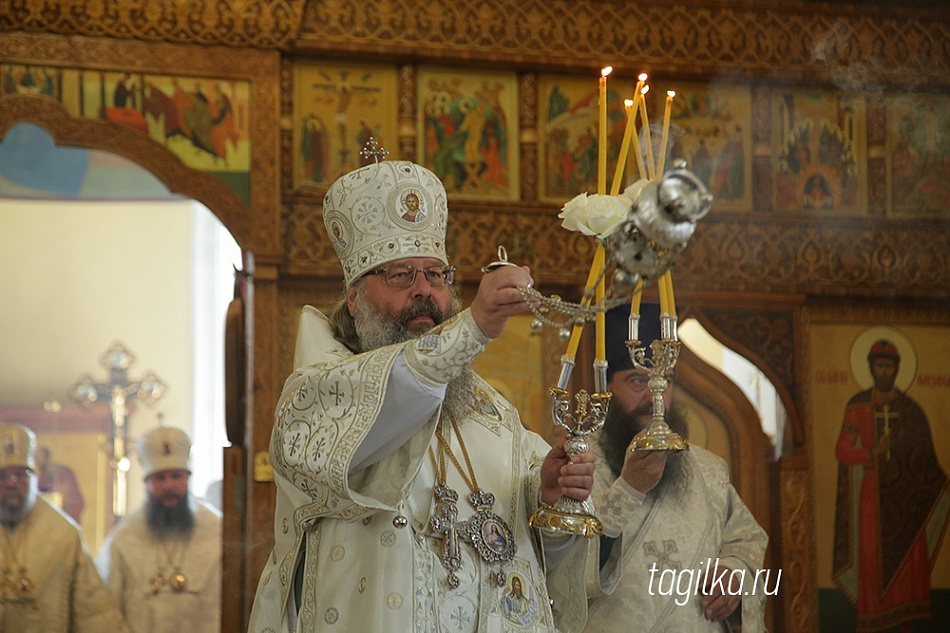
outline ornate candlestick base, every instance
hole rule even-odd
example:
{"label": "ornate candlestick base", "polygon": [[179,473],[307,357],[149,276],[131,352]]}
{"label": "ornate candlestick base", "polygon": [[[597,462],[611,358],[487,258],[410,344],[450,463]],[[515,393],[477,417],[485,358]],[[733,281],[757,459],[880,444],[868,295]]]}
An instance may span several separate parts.
{"label": "ornate candlestick base", "polygon": [[[591,449],[586,437],[603,426],[608,405],[612,394],[608,392],[590,394],[585,390],[580,390],[575,397],[577,404],[574,414],[570,413],[570,404],[571,400],[569,392],[559,386],[550,389],[552,400],[552,411],[555,423],[568,432],[564,447],[566,453],[571,456],[586,452]],[[594,516],[592,505],[588,499],[582,502],[562,495],[554,505],[542,504],[529,519],[529,525],[574,534],[581,534],[588,538],[592,538],[603,533],[603,524]]]}
{"label": "ornate candlestick base", "polygon": [[603,526],[600,520],[592,514],[592,510],[586,502],[582,503],[566,497],[562,497],[555,505],[542,504],[529,519],[530,527],[547,528],[557,531],[583,535],[587,538],[598,536],[603,533]]}
{"label": "ornate candlestick base", "polygon": [[640,437],[634,440],[630,448],[631,451],[646,450],[657,450],[676,451],[688,450],[689,446],[688,441],[684,438],[670,429],[665,422],[661,425],[653,425]]}

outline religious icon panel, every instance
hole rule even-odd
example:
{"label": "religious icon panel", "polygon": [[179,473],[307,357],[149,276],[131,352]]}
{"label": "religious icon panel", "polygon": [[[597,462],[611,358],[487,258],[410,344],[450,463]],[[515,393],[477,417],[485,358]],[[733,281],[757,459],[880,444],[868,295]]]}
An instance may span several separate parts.
{"label": "religious icon panel", "polygon": [[916,623],[920,631],[942,630],[933,618],[938,600],[950,590],[950,549],[943,546],[950,521],[950,449],[950,406],[945,395],[950,375],[946,359],[950,353],[950,331],[947,327],[920,323],[835,323],[818,316],[809,329],[809,415],[812,421],[816,507],[834,509],[816,514],[820,630],[889,630],[902,624]]}
{"label": "religious icon panel", "polygon": [[395,67],[384,65],[331,64],[310,62],[300,62],[295,65],[294,92],[294,135],[293,168],[295,187],[325,187],[342,175],[361,166],[360,151],[372,137],[388,154],[389,159],[397,158],[399,151],[397,133],[397,73]]}
{"label": "religious icon panel", "polygon": [[515,200],[519,196],[518,93],[515,73],[494,73],[423,67],[418,72],[418,89],[417,150],[419,162],[433,171],[442,180],[449,195],[455,197]]}
{"label": "religious icon panel", "polygon": [[935,215],[946,216],[950,207],[950,103],[945,96],[921,94],[904,94],[887,98],[887,146],[889,198],[889,212],[897,216],[920,215]]}
{"label": "religious icon panel", "polygon": [[865,214],[867,210],[867,160],[866,103],[861,96],[836,92],[787,88],[773,90],[773,109],[772,116],[773,144],[774,207],[776,211],[798,211],[833,212],[839,214]]}
{"label": "religious icon panel", "polygon": [[[538,125],[539,147],[539,197],[545,201],[563,203],[584,192],[595,194],[598,188],[598,163],[599,89],[597,76],[542,75],[539,79],[539,108]],[[607,175],[614,174],[627,122],[624,100],[633,98],[636,80],[632,75],[616,73],[608,77],[606,122],[607,126]],[[636,162],[630,158],[621,177],[626,184],[638,178]],[[613,184],[608,177],[607,187]]]}
{"label": "religious icon panel", "polygon": [[752,211],[752,140],[751,136],[752,118],[751,91],[748,85],[691,84],[678,82],[660,82],[648,95],[653,103],[661,103],[660,95],[674,93],[671,104],[671,118],[668,165],[676,159],[685,159],[688,168],[704,183],[713,197],[713,210]]}

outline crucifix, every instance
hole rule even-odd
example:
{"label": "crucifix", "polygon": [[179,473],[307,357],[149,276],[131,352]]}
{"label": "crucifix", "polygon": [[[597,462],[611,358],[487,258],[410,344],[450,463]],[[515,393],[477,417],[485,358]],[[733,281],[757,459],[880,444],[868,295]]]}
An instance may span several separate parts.
{"label": "crucifix", "polygon": [[436,497],[437,515],[430,519],[431,529],[442,539],[442,544],[440,558],[448,574],[447,581],[451,588],[457,588],[460,582],[456,573],[461,567],[461,552],[459,542],[459,530],[464,528],[466,524],[458,522],[457,492],[442,484],[436,484],[434,491]]}
{"label": "crucifix", "polygon": [[[891,419],[899,416],[899,414],[890,411],[888,403],[884,403],[881,411],[876,411],[874,415],[876,419],[879,419],[883,421],[883,434],[881,439],[888,437],[891,431]],[[889,461],[891,456],[891,452],[889,448],[887,449],[885,457],[886,461]]]}
{"label": "crucifix", "polygon": [[127,476],[131,464],[128,455],[128,401],[136,399],[147,405],[152,405],[163,396],[166,386],[157,376],[149,372],[139,380],[129,380],[128,369],[136,358],[120,343],[115,341],[99,358],[99,364],[110,372],[106,382],[96,382],[89,373],[82,376],[72,389],[71,395],[83,405],[90,405],[102,398],[107,400],[110,407],[112,439],[110,466],[115,472],[113,483],[113,515],[119,519],[127,514]]}

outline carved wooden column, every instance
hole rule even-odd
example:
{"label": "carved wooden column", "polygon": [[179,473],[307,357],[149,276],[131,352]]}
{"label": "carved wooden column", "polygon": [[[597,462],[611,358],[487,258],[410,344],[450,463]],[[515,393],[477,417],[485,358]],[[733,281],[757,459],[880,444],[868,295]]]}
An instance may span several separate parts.
{"label": "carved wooden column", "polygon": [[280,93],[279,110],[280,146],[279,150],[280,158],[280,167],[279,174],[281,191],[293,191],[294,185],[293,167],[294,145],[294,118],[293,98],[295,91],[293,62],[283,57],[280,62]]}
{"label": "carved wooden column", "polygon": [[884,217],[887,213],[887,178],[886,155],[887,115],[883,97],[880,93],[869,96],[867,104],[867,127],[868,145],[867,149],[868,205],[868,212],[870,216]]}
{"label": "carved wooden column", "polygon": [[780,563],[782,571],[781,589],[775,599],[776,621],[784,623],[783,629],[788,633],[810,633],[818,630],[817,575],[814,535],[815,516],[809,461],[804,449],[781,459],[778,478],[779,522],[781,533],[777,549],[774,538],[772,560]]}
{"label": "carved wooden column", "polygon": [[771,90],[765,86],[754,86],[752,93],[752,109],[753,113],[752,130],[752,183],[753,211],[761,213],[771,211],[773,206],[772,199],[773,184],[771,147],[772,143]]}
{"label": "carved wooden column", "polygon": [[417,161],[416,134],[417,84],[417,70],[414,64],[406,64],[399,68],[398,88],[399,94],[398,128],[399,156],[400,160]]}
{"label": "carved wooden column", "polygon": [[523,202],[536,201],[538,197],[538,142],[537,121],[538,79],[536,73],[524,73],[519,76],[520,107],[519,112],[521,173],[520,174],[520,197]]}

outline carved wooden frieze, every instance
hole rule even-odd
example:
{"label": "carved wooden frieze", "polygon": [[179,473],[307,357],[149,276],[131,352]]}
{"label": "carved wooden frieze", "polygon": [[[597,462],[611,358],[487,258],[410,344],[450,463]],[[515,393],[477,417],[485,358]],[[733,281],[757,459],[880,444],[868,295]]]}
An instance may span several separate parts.
{"label": "carved wooden frieze", "polygon": [[907,5],[898,11],[872,7],[804,6],[793,2],[777,9],[776,3],[648,2],[579,2],[572,0],[463,0],[439,5],[437,11],[412,0],[367,0],[355,3],[342,0],[312,0],[306,5],[296,49],[313,51],[411,54],[415,57],[462,59],[580,69],[611,63],[673,74],[708,75],[764,74],[799,79],[807,77],[854,88],[877,83],[944,85],[950,84],[950,25],[939,11],[914,11]]}
{"label": "carved wooden frieze", "polygon": [[292,43],[298,28],[305,0],[217,0],[213,2],[168,2],[125,0],[66,0],[39,2],[24,0],[6,0],[0,3],[0,31],[42,32],[61,35],[78,35],[165,42],[262,48],[286,48]]}
{"label": "carved wooden frieze", "polygon": [[768,293],[882,296],[925,296],[950,299],[950,238],[944,224],[937,221],[904,222],[861,218],[800,217],[733,216],[707,217],[700,223],[694,236],[675,264],[677,285],[714,291],[748,291]]}
{"label": "carved wooden frieze", "polygon": [[[814,222],[803,218],[712,214],[702,220],[685,250],[678,257],[674,266],[677,288],[686,291],[739,292],[780,295],[876,296],[950,298],[950,234],[939,221],[905,221],[814,216]],[[492,257],[500,243],[505,245],[513,259],[531,266],[541,283],[581,286],[588,275],[594,244],[589,237],[562,229],[556,208],[521,207],[453,204],[451,200],[448,242],[458,254],[454,263],[462,275],[474,274]],[[319,201],[300,198],[290,207],[286,239],[289,269],[312,274],[337,274],[327,262],[332,251],[326,241]]]}

